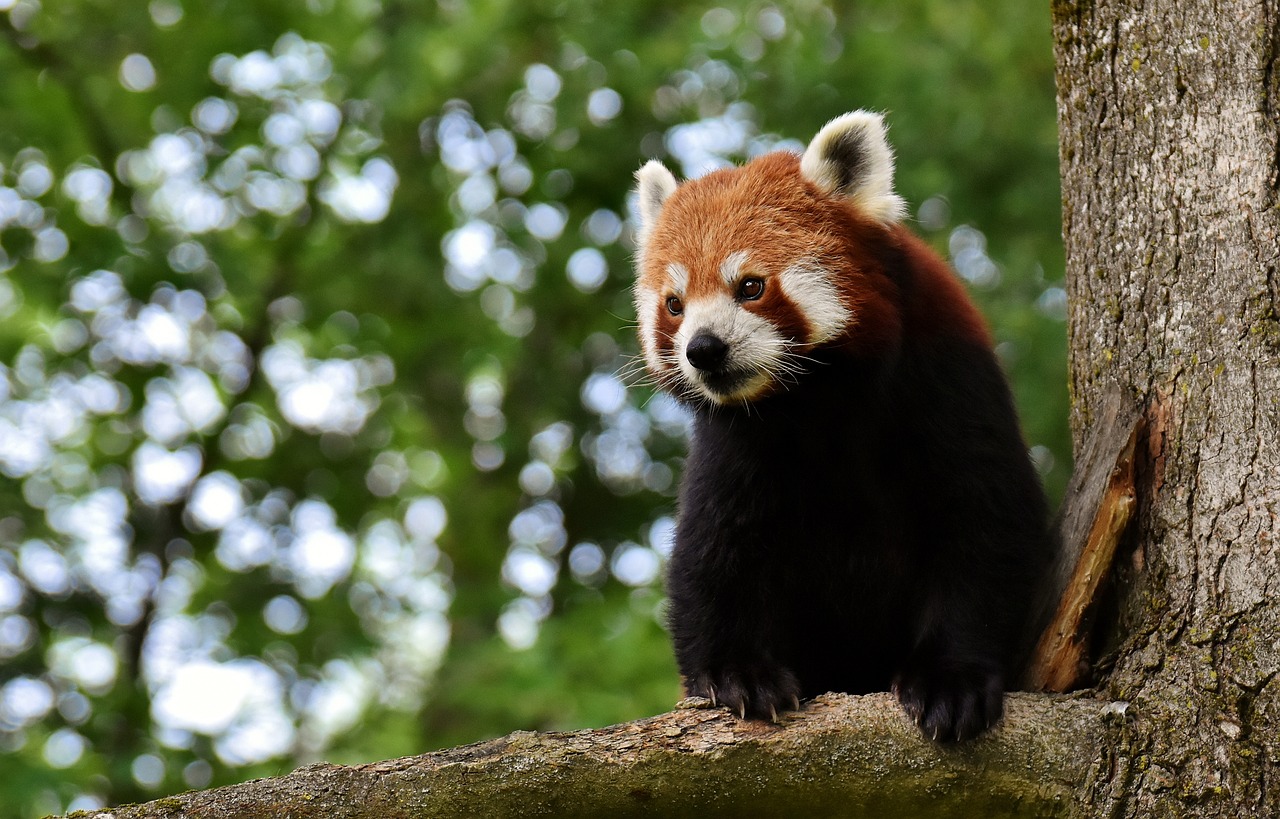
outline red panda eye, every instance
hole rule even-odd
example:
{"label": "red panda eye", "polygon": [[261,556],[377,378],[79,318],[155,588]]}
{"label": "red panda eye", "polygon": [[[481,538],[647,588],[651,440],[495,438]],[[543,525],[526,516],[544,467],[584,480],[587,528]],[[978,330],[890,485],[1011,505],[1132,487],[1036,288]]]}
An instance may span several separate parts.
{"label": "red panda eye", "polygon": [[740,284],[738,290],[738,298],[741,300],[755,300],[760,298],[764,292],[765,286],[764,280],[758,277],[750,277],[743,280]]}
{"label": "red panda eye", "polygon": [[666,305],[667,309],[671,315],[681,315],[683,312],[683,305],[681,300],[675,296],[669,296],[666,301]]}

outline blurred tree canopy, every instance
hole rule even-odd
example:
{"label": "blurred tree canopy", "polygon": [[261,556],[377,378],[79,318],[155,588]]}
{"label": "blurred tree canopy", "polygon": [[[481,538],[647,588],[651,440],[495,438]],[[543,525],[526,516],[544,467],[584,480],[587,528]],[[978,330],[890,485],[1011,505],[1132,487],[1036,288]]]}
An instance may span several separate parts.
{"label": "blurred tree canopy", "polygon": [[419,752],[516,730],[596,726],[668,710],[679,688],[662,623],[661,568],[669,542],[686,420],[678,406],[625,376],[634,357],[628,204],[632,172],[650,156],[689,176],[772,149],[798,149],[829,118],[858,107],[886,110],[916,228],[951,259],[992,320],[1036,461],[1055,495],[1069,474],[1058,177],[1048,8],[1019,2],[761,0],[733,5],[583,0],[385,0],[231,3],[0,0],[0,768],[0,803],[21,817],[99,806],[280,772],[318,758],[351,763]]}

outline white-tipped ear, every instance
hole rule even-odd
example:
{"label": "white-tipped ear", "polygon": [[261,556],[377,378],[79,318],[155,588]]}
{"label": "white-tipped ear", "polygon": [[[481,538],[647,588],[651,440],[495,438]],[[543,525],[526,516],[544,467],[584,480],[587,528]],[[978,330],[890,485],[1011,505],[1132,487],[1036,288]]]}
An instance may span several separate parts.
{"label": "white-tipped ear", "polygon": [[658,160],[650,160],[636,172],[637,181],[639,228],[638,232],[641,245],[647,239],[655,224],[665,201],[677,189],[677,181],[671,172]]}
{"label": "white-tipped ear", "polygon": [[867,215],[884,223],[896,222],[906,214],[905,202],[893,192],[894,163],[892,149],[887,144],[882,115],[860,110],[836,118],[823,127],[810,143],[802,156],[800,168],[803,176],[826,193],[847,197]]}

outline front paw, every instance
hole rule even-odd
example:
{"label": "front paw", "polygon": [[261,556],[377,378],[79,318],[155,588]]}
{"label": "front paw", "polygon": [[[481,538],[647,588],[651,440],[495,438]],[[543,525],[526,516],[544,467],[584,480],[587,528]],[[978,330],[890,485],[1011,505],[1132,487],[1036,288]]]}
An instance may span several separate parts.
{"label": "front paw", "polygon": [[749,717],[779,722],[778,714],[786,710],[799,710],[800,685],[794,674],[784,667],[761,663],[754,665],[740,666],[715,673],[705,673],[694,675],[687,680],[687,695],[709,698],[713,705],[723,705],[743,719]]}
{"label": "front paw", "polygon": [[976,737],[1000,721],[1003,711],[1003,681],[1001,675],[982,668],[936,662],[904,671],[894,681],[893,690],[905,711],[927,737],[940,742],[962,741]]}

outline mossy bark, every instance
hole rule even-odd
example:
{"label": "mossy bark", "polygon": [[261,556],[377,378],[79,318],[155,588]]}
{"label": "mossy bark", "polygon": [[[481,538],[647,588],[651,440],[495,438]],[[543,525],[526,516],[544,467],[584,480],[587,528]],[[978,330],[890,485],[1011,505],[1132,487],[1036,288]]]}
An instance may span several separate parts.
{"label": "mossy bark", "polygon": [[1146,416],[1148,432],[1137,475],[1136,546],[1122,563],[1121,636],[1104,693],[1131,704],[1134,720],[1107,793],[1111,816],[1280,816],[1280,685],[1280,569],[1276,544],[1280,494],[1280,337],[1277,320],[1280,213],[1276,206],[1280,139],[1280,33],[1275,0],[1252,0],[1225,5],[1208,0],[1098,1],[1054,4],[1070,318],[1073,431],[1079,451],[1104,394],[1117,389]]}
{"label": "mossy bark", "polygon": [[234,818],[416,819],[456,817],[797,816],[852,817],[1052,817],[1081,815],[1086,809],[1085,796],[1108,777],[1115,762],[1108,751],[1126,731],[1124,709],[1088,697],[1051,697],[1012,694],[1006,720],[997,730],[976,741],[948,747],[925,740],[889,695],[820,697],[778,724],[740,720],[723,709],[685,708],[653,718],[592,731],[551,734],[519,732],[500,739],[425,755],[359,766],[311,765],[288,775],[88,814],[103,819]]}

